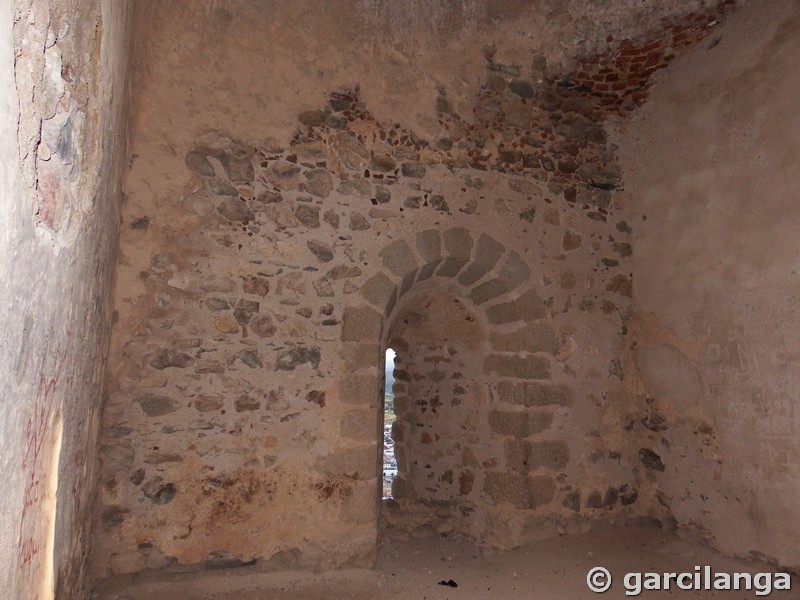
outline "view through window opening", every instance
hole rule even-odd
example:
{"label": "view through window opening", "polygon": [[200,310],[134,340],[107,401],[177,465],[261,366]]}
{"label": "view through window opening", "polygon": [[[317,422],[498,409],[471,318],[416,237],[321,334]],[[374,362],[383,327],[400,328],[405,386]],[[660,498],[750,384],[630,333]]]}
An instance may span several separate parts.
{"label": "view through window opening", "polygon": [[387,499],[392,498],[392,483],[397,474],[397,465],[394,448],[394,441],[392,437],[392,424],[395,420],[393,387],[394,383],[394,369],[395,351],[391,348],[387,348],[385,355],[385,376],[384,399],[383,432],[383,487],[382,498]]}

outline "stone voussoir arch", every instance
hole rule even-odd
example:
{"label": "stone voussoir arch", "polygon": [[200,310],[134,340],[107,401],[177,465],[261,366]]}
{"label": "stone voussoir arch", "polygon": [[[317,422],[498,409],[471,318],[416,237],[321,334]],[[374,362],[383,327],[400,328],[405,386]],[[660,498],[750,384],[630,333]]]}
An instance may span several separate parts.
{"label": "stone voussoir arch", "polygon": [[[402,306],[401,299],[413,296],[413,291],[438,278],[447,283],[480,314],[490,334],[488,350],[482,358],[484,378],[492,382],[499,410],[489,419],[494,434],[522,437],[526,435],[517,424],[509,426],[508,412],[533,405],[566,405],[571,401],[561,386],[549,384],[552,355],[556,353],[558,345],[555,335],[543,336],[533,330],[547,317],[547,307],[531,284],[531,268],[520,255],[486,233],[470,231],[464,227],[454,226],[442,229],[430,228],[391,241],[377,253],[382,267],[360,287],[361,302],[345,308],[340,340],[347,371],[339,381],[338,394],[343,403],[360,406],[342,421],[341,436],[351,439],[353,417],[375,423],[375,444],[381,438],[383,384],[382,370],[376,367],[382,362],[388,331]],[[507,492],[490,482],[486,491],[499,502],[507,498],[526,509],[530,507],[527,500],[519,500],[519,485],[512,483]],[[380,467],[376,458],[377,449],[361,454],[360,473],[373,472],[376,480],[380,480]],[[491,478],[491,482],[504,482],[515,476],[508,473],[513,466],[502,464]]]}

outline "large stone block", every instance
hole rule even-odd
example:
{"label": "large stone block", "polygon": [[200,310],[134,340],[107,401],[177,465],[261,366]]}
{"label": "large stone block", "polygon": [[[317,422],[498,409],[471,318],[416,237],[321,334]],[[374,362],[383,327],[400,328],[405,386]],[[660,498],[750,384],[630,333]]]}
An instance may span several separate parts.
{"label": "large stone block", "polygon": [[441,259],[431,262],[427,264],[420,268],[417,277],[417,281],[420,282],[430,279],[434,274],[437,268],[441,265],[442,261]]}
{"label": "large stone block", "polygon": [[399,293],[399,297],[401,297],[409,291],[413,285],[416,279],[417,273],[417,269],[404,276],[400,286]]}
{"label": "large stone block", "polygon": [[329,195],[333,188],[333,181],[330,173],[325,169],[318,168],[308,171],[305,176],[306,178],[306,188],[309,193],[319,197],[325,198]]}
{"label": "large stone block", "polygon": [[472,290],[468,296],[475,304],[481,304],[498,297],[508,292],[509,290],[505,284],[497,279],[492,279],[479,285]]}
{"label": "large stone block", "polygon": [[392,296],[396,289],[394,282],[385,273],[378,273],[365,282],[361,289],[361,295],[369,302],[383,311],[387,307]]}
{"label": "large stone block", "polygon": [[380,366],[383,361],[381,354],[379,343],[354,343],[343,343],[340,347],[341,356],[344,364],[348,371],[353,371],[361,369],[367,369]]}
{"label": "large stone block", "polygon": [[518,410],[514,411],[508,410],[491,410],[488,415],[489,425],[492,432],[499,435],[512,436],[519,438],[523,438],[533,434],[539,433],[549,428],[552,423],[553,415],[549,412]]}
{"label": "large stone block", "polygon": [[548,504],[554,499],[556,488],[556,484],[553,478],[545,475],[538,475],[536,476],[529,476],[527,483],[528,499],[528,504],[529,508],[536,508]]}
{"label": "large stone block", "polygon": [[492,354],[487,357],[484,362],[483,371],[486,374],[494,374],[500,377],[504,377],[522,379],[546,379],[550,378],[550,365],[548,361],[542,357],[530,355],[526,356],[499,354]]}
{"label": "large stone block", "polygon": [[525,509],[528,505],[528,489],[527,478],[523,475],[515,473],[499,472],[487,472],[485,476],[484,485],[484,491],[491,500],[496,504],[504,502],[509,502],[516,507]]}
{"label": "large stone block", "polygon": [[398,277],[404,277],[413,271],[418,267],[416,260],[409,246],[405,240],[396,240],[380,250],[379,255],[385,268]]}
{"label": "large stone block", "polygon": [[148,417],[156,417],[166,415],[175,412],[179,407],[178,402],[165,396],[157,395],[150,393],[146,393],[135,398],[133,402],[137,402]]}
{"label": "large stone block", "polygon": [[339,397],[342,402],[349,404],[373,406],[382,401],[382,394],[383,390],[380,389],[380,378],[373,375],[363,375],[351,373],[342,378],[338,387]]}
{"label": "large stone block", "polygon": [[488,413],[489,426],[492,432],[501,435],[508,435],[521,438],[528,436],[528,415],[523,411],[513,411],[493,410]]}
{"label": "large stone block", "polygon": [[252,183],[255,176],[254,168],[250,156],[245,156],[239,157],[228,154],[226,154],[221,157],[220,161],[230,181],[234,183]]}
{"label": "large stone block", "polygon": [[[292,348],[280,351],[276,358],[276,370],[281,371],[292,371],[299,366],[307,364],[314,368],[318,368],[321,360],[321,353],[319,347],[306,347],[301,345]],[[255,359],[251,358],[248,360],[249,355],[245,355],[241,360],[255,369]],[[248,349],[244,352],[257,352],[252,349]]]}
{"label": "large stone block", "polygon": [[180,351],[168,348],[164,348],[150,360],[149,364],[154,368],[159,370],[163,370],[167,368],[185,368],[193,364],[194,358],[188,354]]}
{"label": "large stone block", "polygon": [[536,411],[538,412],[528,412],[528,434],[536,434],[546,430],[552,425],[553,419],[553,414],[549,412]]}
{"label": "large stone block", "polygon": [[380,339],[383,321],[383,314],[363,305],[362,307],[349,307],[345,308],[342,320],[342,327],[341,340],[346,342],[361,341],[375,341]]}
{"label": "large stone block", "polygon": [[486,309],[487,318],[491,324],[503,324],[518,321],[531,321],[540,319],[546,316],[546,308],[544,303],[534,290],[529,290],[515,300],[507,302],[496,304]]}
{"label": "large stone block", "polygon": [[376,411],[368,409],[352,409],[345,412],[340,419],[340,432],[343,437],[360,441],[364,441],[377,440],[379,436]]}
{"label": "large stone block", "polygon": [[301,204],[295,207],[295,217],[305,226],[312,229],[315,229],[320,227],[319,215],[320,211],[319,207],[306,204]]}
{"label": "large stone block", "polygon": [[555,471],[565,468],[569,461],[569,450],[566,442],[555,440],[546,440],[548,441],[529,442],[528,462],[531,470],[542,467]]}
{"label": "large stone block", "polygon": [[424,281],[431,278],[436,269],[442,262],[442,239],[437,229],[428,229],[417,233],[417,252],[422,260],[422,265],[417,275],[417,281]]}
{"label": "large stone block", "polygon": [[514,382],[504,381],[497,384],[496,389],[498,400],[527,407],[536,406],[570,406],[572,402],[572,390],[563,384],[554,385],[531,382]]}
{"label": "large stone block", "polygon": [[514,332],[506,334],[491,333],[490,340],[493,350],[501,352],[546,352],[554,355],[560,347],[556,334],[550,326],[544,323],[532,323]]}
{"label": "large stone block", "polygon": [[434,229],[430,229],[416,233],[416,247],[419,255],[425,265],[438,261],[442,258],[441,245],[441,237],[438,230]]}
{"label": "large stone block", "polygon": [[510,290],[517,288],[528,280],[530,276],[530,269],[526,262],[515,252],[511,252],[508,256],[506,260],[500,268],[498,274],[498,279],[504,283]]}
{"label": "large stone block", "polygon": [[473,245],[473,241],[467,229],[459,227],[448,230],[444,233],[444,243],[448,256],[442,263],[436,272],[437,276],[444,277],[455,277],[469,261]]}
{"label": "large stone block", "polygon": [[529,446],[527,442],[519,439],[507,439],[504,444],[504,453],[507,470],[517,473],[527,474],[529,470]]}
{"label": "large stone block", "polygon": [[352,482],[351,486],[341,491],[348,492],[340,513],[340,517],[343,523],[356,525],[377,523],[378,517],[379,502],[376,497],[376,489],[378,489],[379,483],[378,478],[356,482]]}
{"label": "large stone block", "polygon": [[533,442],[517,439],[508,439],[504,444],[504,451],[507,467],[510,471],[525,473],[541,468],[557,471],[564,469],[569,461],[569,451],[565,442],[557,440],[550,440]]}
{"label": "large stone block", "polygon": [[497,263],[505,250],[504,245],[485,234],[481,234],[478,240],[476,247],[475,256],[472,262],[462,274],[458,278],[459,282],[464,285],[471,285],[488,273]]}
{"label": "large stone block", "polygon": [[504,294],[512,291],[527,281],[530,275],[530,270],[528,266],[517,253],[512,252],[498,271],[497,277],[483,283],[472,290],[470,297],[476,304],[481,304]]}
{"label": "large stone block", "polygon": [[377,454],[378,450],[376,443],[365,443],[346,448],[340,447],[326,455],[318,457],[314,465],[314,470],[325,477],[338,476],[346,477],[358,480],[367,480],[373,478],[377,475],[378,467]]}

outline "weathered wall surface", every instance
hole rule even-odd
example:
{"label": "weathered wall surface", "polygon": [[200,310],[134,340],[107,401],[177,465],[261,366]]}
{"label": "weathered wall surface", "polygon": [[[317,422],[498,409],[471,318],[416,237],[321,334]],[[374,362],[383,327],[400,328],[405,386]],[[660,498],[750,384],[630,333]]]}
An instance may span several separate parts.
{"label": "weathered wall surface", "polygon": [[[576,62],[573,76],[557,68],[563,36],[576,23],[562,14],[533,46],[522,27],[524,12],[471,18],[411,12],[398,20],[379,9],[347,11],[342,3],[275,3],[236,2],[145,2],[140,13],[141,57],[131,170],[127,176],[108,395],[103,422],[97,549],[99,575],[256,562],[264,566],[317,567],[370,563],[376,547],[380,489],[382,359],[387,337],[400,342],[408,403],[399,425],[401,461],[396,508],[400,519],[466,531],[489,543],[508,545],[635,513],[642,464],[623,429],[627,397],[620,354],[629,329],[632,251],[614,146],[608,143],[603,119],[638,105],[654,70],[670,62],[679,48],[707,34],[712,16],[691,16],[645,40],[631,22],[622,28],[634,41],[606,41],[601,55]],[[476,328],[465,333],[456,327],[459,311],[443,316],[445,297],[457,301]],[[446,348],[472,337],[481,342],[452,354]]]}
{"label": "weathered wall surface", "polygon": [[636,124],[627,128],[621,140],[625,188],[634,205],[634,315],[632,331],[638,344],[628,360],[639,369],[641,405],[629,415],[631,430],[640,432],[643,455],[661,504],[673,513],[678,525],[709,539],[723,551],[766,558],[796,567],[800,564],[798,549],[798,464],[798,321],[797,274],[800,253],[797,164],[800,124],[795,101],[800,80],[796,66],[800,53],[800,9],[796,3],[751,2],[723,30],[674,63],[653,88],[651,98]]}
{"label": "weathered wall surface", "polygon": [[4,208],[0,217],[0,279],[3,283],[0,305],[0,397],[2,401],[0,456],[3,492],[0,498],[0,553],[4,558],[0,573],[0,588],[6,598],[52,598],[57,584],[56,598],[85,597],[90,507],[95,487],[94,461],[103,374],[110,329],[112,277],[114,267],[118,217],[121,143],[124,139],[124,80],[131,15],[127,2],[72,2],[20,1],[0,5],[0,104],[0,194]]}
{"label": "weathered wall surface", "polygon": [[[496,105],[491,129],[484,125],[486,155],[477,163],[469,156],[477,148],[467,128],[453,131],[455,139],[419,140],[396,124],[377,124],[352,93],[334,93],[327,109],[300,114],[301,132],[284,148],[207,137],[182,149],[184,189],[171,202],[157,202],[147,188],[127,187],[132,210],[125,215],[112,386],[105,412],[103,463],[102,555],[113,572],[214,561],[284,558],[306,567],[369,560],[375,545],[379,484],[382,342],[393,307],[422,285],[449,284],[453,295],[477,309],[494,336],[487,347],[475,347],[467,377],[473,384],[470,407],[484,436],[471,442],[476,445],[491,435],[487,406],[517,410],[536,405],[574,406],[581,419],[566,419],[555,470],[566,468],[570,444],[575,448],[574,475],[561,486],[601,479],[604,487],[629,483],[622,468],[607,483],[602,450],[589,464],[586,435],[599,426],[599,399],[619,382],[610,375],[630,294],[625,236],[609,218],[609,191],[588,186],[578,175],[522,166],[522,150],[509,150],[521,168],[513,167],[488,140],[528,135],[527,127],[515,130],[503,124],[505,112]],[[480,496],[529,509],[526,460],[532,440],[520,439],[513,459],[505,458],[502,429],[481,456],[503,480],[494,487],[480,478]],[[603,141],[588,142],[588,131],[602,137],[602,129],[580,113],[568,112],[570,132],[589,153],[580,163],[611,178]],[[487,104],[502,98],[512,107],[525,110],[527,101],[496,80],[497,91],[484,90]],[[447,336],[447,327],[430,321],[433,336]],[[572,195],[579,189],[587,204],[578,205]],[[553,144],[566,143],[563,135],[553,135]],[[543,181],[522,177],[536,171]]]}

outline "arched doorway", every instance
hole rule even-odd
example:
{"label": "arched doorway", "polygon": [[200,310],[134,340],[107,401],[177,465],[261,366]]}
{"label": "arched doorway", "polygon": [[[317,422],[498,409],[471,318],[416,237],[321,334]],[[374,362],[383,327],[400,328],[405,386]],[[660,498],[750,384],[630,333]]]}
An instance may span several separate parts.
{"label": "arched doorway", "polygon": [[403,299],[390,319],[385,344],[396,351],[394,375],[393,406],[396,417],[390,429],[397,472],[391,487],[392,502],[384,505],[387,522],[408,527],[432,525],[441,530],[454,529],[457,521],[474,512],[480,488],[480,463],[498,459],[503,448],[492,444],[482,429],[481,407],[487,404],[482,368],[486,341],[485,328],[471,302],[434,283],[413,292]]}
{"label": "arched doorway", "polygon": [[[359,288],[364,304],[349,306],[344,313],[341,337],[346,364],[338,385],[339,398],[351,408],[342,419],[342,434],[353,442],[336,452],[350,474],[370,486],[373,511],[359,513],[364,523],[373,518],[377,537],[381,524],[408,529],[428,527],[440,532],[457,531],[488,543],[506,547],[555,532],[552,517],[569,510],[561,496],[572,491],[568,483],[557,494],[557,481],[570,460],[569,447],[552,424],[565,418],[573,401],[571,389],[554,379],[553,364],[559,343],[548,321],[551,316],[531,279],[531,269],[519,255],[487,234],[474,235],[462,227],[443,230],[426,230],[392,241],[378,253],[382,268]],[[398,423],[392,428],[399,473],[392,486],[393,500],[381,502],[383,454],[384,354],[387,346],[397,350],[398,366],[394,391]],[[350,425],[368,420],[375,423],[371,444]]]}

